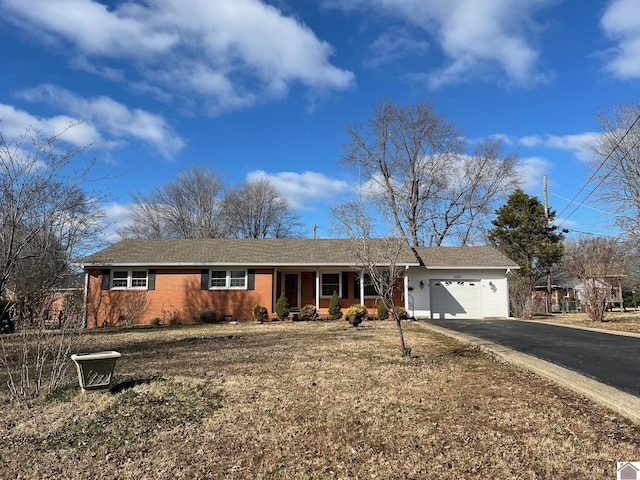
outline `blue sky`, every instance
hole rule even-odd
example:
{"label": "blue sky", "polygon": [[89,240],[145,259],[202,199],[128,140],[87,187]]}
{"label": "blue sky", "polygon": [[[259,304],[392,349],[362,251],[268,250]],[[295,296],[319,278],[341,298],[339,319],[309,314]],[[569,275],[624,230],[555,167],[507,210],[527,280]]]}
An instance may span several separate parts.
{"label": "blue sky", "polygon": [[92,144],[89,154],[96,159],[95,177],[110,176],[100,186],[114,196],[105,206],[111,221],[122,221],[130,195],[169,181],[188,165],[205,163],[232,185],[261,175],[274,179],[303,218],[309,237],[315,222],[320,237],[331,236],[330,208],[351,193],[350,179],[337,164],[346,140],[344,125],[365,123],[374,104],[385,97],[400,105],[432,100],[438,112],[456,123],[472,141],[499,134],[523,159],[522,185],[528,194],[542,196],[544,175],[548,175],[550,204],[560,215],[562,226],[577,231],[610,234],[604,223],[611,218],[592,198],[582,198],[593,189],[589,185],[576,200],[587,205],[568,204],[587,179],[588,143],[598,137],[595,114],[617,102],[640,102],[640,0],[581,1],[541,0],[159,0],[117,2],[82,0],[0,0],[0,120],[0,129],[9,141],[29,126],[51,134],[75,119],[85,122],[68,133],[67,140],[78,145]]}

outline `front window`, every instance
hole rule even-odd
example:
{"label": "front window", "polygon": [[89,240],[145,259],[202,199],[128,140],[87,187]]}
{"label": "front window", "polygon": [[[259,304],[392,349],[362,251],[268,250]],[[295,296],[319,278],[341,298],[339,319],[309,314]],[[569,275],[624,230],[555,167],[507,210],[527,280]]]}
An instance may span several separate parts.
{"label": "front window", "polygon": [[147,288],[147,271],[132,271],[131,280],[131,288]]}
{"label": "front window", "polygon": [[364,277],[364,295],[367,297],[377,297],[378,293],[374,284],[371,278],[371,274],[365,274]]}
{"label": "front window", "polygon": [[112,272],[112,283],[111,287],[115,289],[143,289],[148,287],[148,271],[144,270],[133,271],[131,270],[117,270]]}
{"label": "front window", "polygon": [[331,297],[335,291],[340,294],[340,273],[326,273],[322,275],[322,280],[321,291],[322,296],[327,297]]}
{"label": "front window", "polygon": [[246,288],[246,271],[242,270],[231,270],[230,273],[230,288]]}
{"label": "front window", "polygon": [[112,288],[128,288],[128,271],[114,271],[112,278]]}
{"label": "front window", "polygon": [[247,270],[212,270],[210,280],[210,288],[215,289],[243,289],[247,288]]}
{"label": "front window", "polygon": [[219,271],[213,270],[215,271],[211,271],[211,288],[226,288],[226,284],[227,274],[226,270]]}

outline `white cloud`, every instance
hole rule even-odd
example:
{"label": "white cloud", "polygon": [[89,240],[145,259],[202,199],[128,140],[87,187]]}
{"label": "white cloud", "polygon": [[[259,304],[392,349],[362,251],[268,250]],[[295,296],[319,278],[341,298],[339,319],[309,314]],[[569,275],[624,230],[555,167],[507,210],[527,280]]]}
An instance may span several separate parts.
{"label": "white cloud", "polygon": [[522,137],[518,140],[520,144],[521,144],[527,147],[533,147],[538,146],[544,142],[542,141],[544,141],[542,137],[538,135],[533,135],[529,136]]}
{"label": "white cloud", "polygon": [[606,52],[606,68],[616,76],[625,79],[635,79],[640,78],[640,17],[638,0],[612,0],[600,21],[600,25],[606,36],[617,43],[616,47]]}
{"label": "white cloud", "polygon": [[406,29],[400,28],[390,28],[375,40],[370,47],[371,57],[364,63],[370,67],[377,68],[401,58],[413,55],[423,55],[429,50],[429,42],[425,40],[416,39]]}
{"label": "white cloud", "polygon": [[551,135],[547,135],[544,144],[548,147],[571,151],[578,159],[585,162],[590,160],[592,158],[592,154],[590,150],[590,146],[597,141],[601,134],[594,132],[585,132],[585,133],[570,135],[559,136]]}
{"label": "white cloud", "polygon": [[121,239],[118,233],[122,228],[126,226],[129,220],[129,204],[114,203],[110,203],[102,207],[105,217],[103,222],[104,226],[102,234],[105,241],[111,243]]}
{"label": "white cloud", "polygon": [[564,135],[561,136],[548,134],[543,136],[539,135],[526,136],[518,139],[518,142],[523,146],[532,148],[537,147],[541,147],[571,151],[576,158],[584,162],[588,162],[592,157],[590,146],[596,143],[600,136],[598,132],[585,132],[580,134]]}
{"label": "white cloud", "polygon": [[522,159],[520,170],[520,174],[521,188],[525,191],[529,192],[541,190],[544,175],[548,173],[552,166],[551,162],[543,158],[537,157],[528,157]]}
{"label": "white cloud", "polygon": [[461,83],[473,77],[481,76],[497,79],[505,78],[507,83],[527,86],[547,81],[550,76],[539,69],[539,53],[534,44],[536,31],[542,27],[534,21],[534,16],[539,10],[554,4],[556,0],[436,0],[357,0],[345,1],[325,0],[324,5],[350,12],[359,9],[371,9],[395,16],[421,29],[439,45],[446,58],[445,64],[437,70],[412,76],[416,78],[424,78],[432,89],[449,84]]}
{"label": "white cloud", "polygon": [[337,196],[353,190],[352,186],[342,180],[332,179],[321,173],[308,171],[303,173],[287,172],[282,172],[271,174],[261,170],[257,170],[249,173],[247,176],[248,181],[264,178],[271,180],[277,186],[284,198],[290,201],[291,205],[295,208],[300,209],[314,209],[314,202],[332,200]]}
{"label": "white cloud", "polygon": [[[69,112],[76,117],[85,121],[80,127],[86,126],[96,132],[98,128],[107,139],[103,138],[96,133],[95,137],[85,143],[91,143],[108,148],[128,139],[141,140],[149,145],[165,158],[172,158],[183,148],[184,142],[162,117],[139,109],[130,109],[108,97],[103,96],[85,99],[65,89],[60,88],[53,85],[44,84],[35,88],[22,91],[21,95],[25,100],[43,102],[57,106]],[[75,133],[74,127],[70,133]]]}
{"label": "white cloud", "polygon": [[142,5],[127,1],[112,8],[92,0],[68,0],[64,2],[52,2],[48,0],[4,0],[0,5],[0,12],[6,21],[11,21],[33,35],[36,40],[49,42],[68,54],[72,63],[115,80],[119,79],[125,63],[132,78],[125,79],[139,90],[160,89],[163,94],[169,93],[213,113],[246,107],[264,99],[284,96],[292,85],[300,84],[312,90],[342,90],[352,87],[354,74],[331,64],[332,48],[328,43],[319,39],[307,26],[292,18],[284,16],[280,10],[259,0],[151,0]]}
{"label": "white cloud", "polygon": [[[0,124],[2,129],[2,133],[7,141],[16,141],[29,130],[33,132],[40,132],[43,136],[48,137],[55,134],[57,135],[66,130],[61,138],[65,141],[73,145],[82,147],[91,144],[104,142],[101,136],[94,126],[89,123],[79,123],[80,119],[76,117],[61,115],[48,118],[36,117],[25,111],[17,109],[11,105],[0,104]],[[76,125],[67,130],[70,125]]]}

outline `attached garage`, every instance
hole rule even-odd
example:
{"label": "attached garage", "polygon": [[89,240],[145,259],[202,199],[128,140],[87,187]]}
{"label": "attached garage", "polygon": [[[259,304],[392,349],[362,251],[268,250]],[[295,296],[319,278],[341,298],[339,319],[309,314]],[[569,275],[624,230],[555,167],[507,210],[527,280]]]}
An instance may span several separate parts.
{"label": "attached garage", "polygon": [[442,279],[442,280],[430,280],[431,317],[443,319],[448,318],[458,318],[465,319],[482,318],[482,298],[480,284],[480,280],[452,280]]}
{"label": "attached garage", "polygon": [[416,252],[423,266],[409,268],[407,289],[409,312],[414,318],[464,319],[505,318],[509,317],[509,302],[507,272],[519,267],[494,248],[487,246],[473,247],[415,247]]}

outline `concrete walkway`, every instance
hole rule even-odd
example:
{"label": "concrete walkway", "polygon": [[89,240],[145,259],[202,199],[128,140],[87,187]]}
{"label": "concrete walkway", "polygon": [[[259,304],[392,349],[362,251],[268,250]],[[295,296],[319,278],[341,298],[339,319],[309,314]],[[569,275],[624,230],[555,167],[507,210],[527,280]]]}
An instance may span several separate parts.
{"label": "concrete walkway", "polygon": [[501,361],[527,369],[556,382],[599,403],[640,424],[640,338],[636,335],[620,335],[610,332],[515,320],[426,320],[418,322],[424,327],[451,337],[491,355]]}

